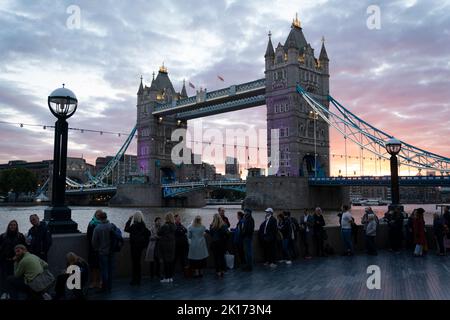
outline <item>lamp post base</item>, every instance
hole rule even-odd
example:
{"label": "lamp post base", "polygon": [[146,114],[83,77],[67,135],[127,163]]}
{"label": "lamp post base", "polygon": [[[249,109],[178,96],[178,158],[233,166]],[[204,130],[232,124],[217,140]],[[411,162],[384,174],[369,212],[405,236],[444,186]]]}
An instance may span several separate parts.
{"label": "lamp post base", "polygon": [[51,207],[47,208],[44,212],[44,219],[48,224],[49,229],[52,234],[75,233],[79,233],[78,224],[71,219],[71,209],[65,206],[61,207]]}
{"label": "lamp post base", "polygon": [[390,211],[392,211],[390,210],[395,211],[396,208],[399,208],[400,210],[400,212],[404,212],[404,206],[400,204],[392,204],[388,205],[388,210]]}

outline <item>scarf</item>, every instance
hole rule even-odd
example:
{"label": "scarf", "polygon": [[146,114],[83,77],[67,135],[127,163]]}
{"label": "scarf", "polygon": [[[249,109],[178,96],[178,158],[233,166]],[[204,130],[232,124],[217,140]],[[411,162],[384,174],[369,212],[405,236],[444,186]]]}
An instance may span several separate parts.
{"label": "scarf", "polygon": [[97,219],[95,215],[94,215],[89,224],[96,226],[100,224],[102,222],[98,219]]}

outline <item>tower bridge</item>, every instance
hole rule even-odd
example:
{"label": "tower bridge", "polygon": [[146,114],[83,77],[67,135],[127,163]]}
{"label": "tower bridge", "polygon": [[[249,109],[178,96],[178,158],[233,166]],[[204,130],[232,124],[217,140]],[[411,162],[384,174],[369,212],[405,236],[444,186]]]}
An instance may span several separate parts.
{"label": "tower bridge", "polygon": [[[187,198],[183,205],[202,205],[204,190],[210,188],[230,188],[246,192],[247,196],[245,204],[254,207],[303,208],[327,199],[324,207],[335,208],[348,200],[348,185],[387,185],[390,181],[388,177],[330,177],[330,128],[336,130],[346,142],[358,145],[363,160],[363,152],[371,153],[377,159],[389,159],[384,142],[393,136],[376,128],[357,116],[331,96],[329,90],[329,59],[323,38],[319,55],[307,41],[299,20],[294,18],[287,38],[274,47],[270,32],[264,57],[265,63],[265,77],[256,80],[230,86],[209,92],[205,89],[197,90],[196,95],[188,97],[184,81],[180,91],[176,91],[169,77],[168,69],[163,65],[153,77],[149,86],[145,85],[142,78],[137,92],[136,126],[114,159],[95,177],[90,177],[90,183],[81,184],[68,180],[70,187],[84,188],[81,192],[87,192],[87,188],[99,189],[110,188],[103,181],[110,171],[114,168],[136,133],[138,167],[146,182],[142,184],[124,184],[112,187],[117,192],[111,203],[126,205],[137,205],[160,206],[170,204],[171,199]],[[268,159],[277,153],[279,160],[272,175],[267,177],[252,177],[245,181],[216,182],[212,181],[201,181],[185,184],[181,182],[189,169],[189,165],[177,166],[172,162],[171,151],[176,142],[171,141],[172,132],[179,128],[187,128],[187,120],[250,108],[266,105],[267,125],[267,151]],[[449,186],[450,159],[403,142],[403,148],[398,156],[399,164],[421,170],[433,170],[441,173],[441,177],[401,177],[400,184],[404,185]],[[279,130],[279,150],[272,150],[272,130]]]}

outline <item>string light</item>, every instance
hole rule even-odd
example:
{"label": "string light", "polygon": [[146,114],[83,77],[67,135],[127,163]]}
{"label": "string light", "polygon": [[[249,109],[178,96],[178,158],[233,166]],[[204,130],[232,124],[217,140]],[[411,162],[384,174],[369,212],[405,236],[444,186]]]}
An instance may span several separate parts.
{"label": "string light", "polygon": [[[257,151],[264,150],[268,149],[265,147],[253,147],[246,145],[226,144],[214,143],[210,141],[196,141],[192,140],[187,142],[195,143],[197,145],[200,143],[210,145],[221,145],[223,149],[227,146],[233,147],[235,149],[238,147],[243,147],[247,150],[252,149],[256,149]],[[77,131],[81,133],[89,132],[90,133],[99,133],[100,135],[107,134],[116,135],[117,137],[128,136],[130,135],[127,133],[98,130],[88,129],[81,128],[69,127],[69,130],[73,131]],[[14,122],[0,121],[0,124],[18,125],[22,128],[27,127],[41,127],[44,131],[48,128],[54,128],[54,126],[49,125],[35,124],[31,124]],[[331,156],[332,158],[339,157],[342,159],[346,156],[345,155],[333,153],[329,154],[317,154],[323,157],[327,157]],[[370,161],[383,159],[384,162],[386,159],[379,157],[363,157],[362,160],[370,160]],[[361,159],[359,156],[355,156],[347,155],[347,159]],[[303,154],[298,152],[289,152],[291,155],[296,154]],[[137,133],[135,136],[136,140],[138,138]]]}
{"label": "string light", "polygon": [[[128,133],[118,132],[104,131],[89,129],[71,127],[67,128],[72,131],[77,131],[81,133],[89,132],[92,133],[100,133],[101,135],[106,134],[116,135],[120,138],[123,134],[125,136],[129,136],[129,134]],[[21,126],[20,127],[20,128],[29,127],[41,127],[44,131],[48,128],[54,128],[54,126],[52,125],[35,124],[23,123],[16,122],[0,121],[0,124],[17,125]]]}

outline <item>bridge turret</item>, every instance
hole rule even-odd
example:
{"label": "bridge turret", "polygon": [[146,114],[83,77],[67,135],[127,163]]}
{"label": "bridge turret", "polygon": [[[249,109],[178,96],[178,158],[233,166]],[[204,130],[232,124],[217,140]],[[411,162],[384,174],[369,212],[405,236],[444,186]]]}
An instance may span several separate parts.
{"label": "bridge turret", "polygon": [[183,80],[183,84],[182,89],[180,93],[180,99],[183,99],[188,97],[185,85],[185,80]]}
{"label": "bridge turret", "polygon": [[[320,68],[322,72],[322,78],[321,76],[322,82],[321,86],[322,90],[322,94],[325,96],[329,96],[329,60],[325,46],[325,39],[326,38],[322,37],[322,44],[321,51],[319,57]],[[324,101],[325,105],[328,105],[328,101]]]}
{"label": "bridge turret", "polygon": [[[292,23],[290,32],[284,44],[279,43],[275,50],[273,65],[268,65],[266,56],[266,101],[267,109],[268,149],[271,153],[271,129],[279,129],[279,137],[280,166],[276,175],[297,176],[314,175],[314,154],[316,148],[318,155],[318,176],[329,176],[329,139],[328,126],[323,120],[310,118],[310,108],[299,96],[296,90],[296,84],[300,84],[307,90],[317,95],[323,104],[327,106],[328,82],[328,57],[322,54],[322,60],[315,58],[313,49],[304,36],[300,21],[297,15]],[[314,122],[316,126],[316,135],[314,135]]]}
{"label": "bridge turret", "polygon": [[271,33],[269,30],[268,36],[269,38],[265,55],[266,70],[272,67],[274,62],[275,54],[271,39]]}
{"label": "bridge turret", "polygon": [[320,66],[322,68],[323,72],[327,73],[329,72],[328,67],[329,65],[329,61],[327,53],[325,46],[325,39],[326,38],[322,37],[322,44],[321,51],[319,56]]}

